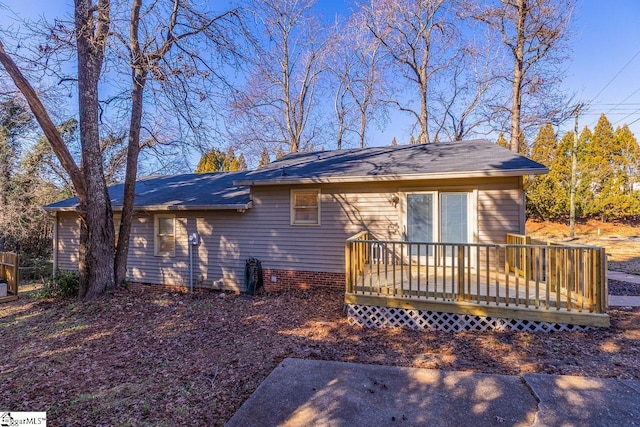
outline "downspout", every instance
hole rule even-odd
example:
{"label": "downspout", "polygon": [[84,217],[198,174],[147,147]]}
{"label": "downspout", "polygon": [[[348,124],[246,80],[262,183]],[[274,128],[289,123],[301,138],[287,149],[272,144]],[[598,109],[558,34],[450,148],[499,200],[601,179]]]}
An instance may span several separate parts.
{"label": "downspout", "polygon": [[58,213],[57,210],[54,214],[53,237],[53,262],[52,269],[53,267],[52,276],[54,280],[56,277],[56,271],[58,267]]}

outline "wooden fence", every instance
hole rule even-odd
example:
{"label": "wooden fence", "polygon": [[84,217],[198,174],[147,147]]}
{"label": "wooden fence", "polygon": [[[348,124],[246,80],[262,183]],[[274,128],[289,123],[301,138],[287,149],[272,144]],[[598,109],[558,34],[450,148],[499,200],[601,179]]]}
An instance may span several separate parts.
{"label": "wooden fence", "polygon": [[5,302],[14,300],[18,298],[19,266],[19,259],[18,254],[6,252],[0,252],[0,278],[2,281],[7,283],[7,295],[3,297],[0,295],[0,302]]}

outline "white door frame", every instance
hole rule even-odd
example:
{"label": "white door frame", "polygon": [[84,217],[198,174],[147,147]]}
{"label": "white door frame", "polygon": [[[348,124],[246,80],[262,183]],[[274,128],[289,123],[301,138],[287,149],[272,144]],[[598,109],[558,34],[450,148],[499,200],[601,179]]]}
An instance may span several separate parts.
{"label": "white door frame", "polygon": [[[409,189],[401,190],[401,199],[400,228],[402,235],[402,240],[408,241],[408,209],[407,196],[413,194],[433,194],[434,205],[433,208],[433,238],[434,242],[440,242],[441,236],[441,223],[440,219],[441,199],[441,194],[463,193],[467,194],[467,242],[472,243],[476,242],[477,230],[477,190],[466,188],[444,188],[440,189]],[[422,264],[428,261],[430,265],[435,265],[435,252],[432,256],[426,257],[421,257],[420,262]],[[447,257],[447,265],[451,265],[452,257]],[[469,257],[473,263],[476,256]],[[438,260],[438,265],[443,261]]]}

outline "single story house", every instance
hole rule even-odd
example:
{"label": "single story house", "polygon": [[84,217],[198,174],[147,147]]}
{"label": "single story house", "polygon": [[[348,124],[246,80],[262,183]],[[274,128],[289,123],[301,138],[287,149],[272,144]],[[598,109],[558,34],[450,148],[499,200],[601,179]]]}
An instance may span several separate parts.
{"label": "single story house", "polygon": [[[437,242],[505,243],[506,232],[524,234],[525,222],[524,186],[531,175],[548,173],[545,166],[484,140],[462,142],[296,153],[253,171],[151,177],[140,179],[136,185],[135,209],[128,263],[128,279],[140,283],[189,285],[189,235],[198,234],[198,244],[194,247],[193,276],[196,283],[220,289],[244,290],[245,259],[256,258],[262,262],[265,286],[270,289],[306,286],[345,286],[345,240],[359,231],[367,230],[374,239]],[[55,216],[54,239],[54,264],[62,270],[77,269],[79,231],[75,197],[45,206]],[[122,205],[122,184],[109,187],[116,225]]]}

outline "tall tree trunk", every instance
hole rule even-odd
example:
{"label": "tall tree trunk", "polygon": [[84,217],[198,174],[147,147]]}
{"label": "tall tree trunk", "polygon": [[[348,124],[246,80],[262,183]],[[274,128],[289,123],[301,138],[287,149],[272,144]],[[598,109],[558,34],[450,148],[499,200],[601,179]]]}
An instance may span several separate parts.
{"label": "tall tree trunk", "polygon": [[140,12],[143,0],[134,0],[132,4],[130,22],[130,62],[132,69],[132,107],[129,130],[125,178],[123,194],[123,202],[115,261],[115,276],[116,286],[122,286],[126,279],[128,254],[130,243],[130,235],[135,199],[135,188],[138,166],[138,160],[140,149],[140,134],[143,106],[143,97],[147,74],[148,65],[140,46],[139,37]]}
{"label": "tall tree trunk", "polygon": [[84,175],[73,159],[60,133],[53,122],[37,94],[10,56],[6,54],[2,42],[0,42],[0,61],[18,89],[22,93],[51,146],[62,166],[69,175],[78,199],[78,212],[80,219],[79,262],[78,266],[80,279],[80,297],[85,297],[90,283],[88,258],[89,254],[89,241],[86,216],[88,199]]}
{"label": "tall tree trunk", "polygon": [[[89,243],[88,240],[88,232],[86,216],[82,213],[79,219],[79,251],[78,256],[79,286],[79,298],[82,299],[86,296],[89,288],[90,281],[88,268],[87,264]],[[86,204],[85,208],[81,211],[86,213]]]}
{"label": "tall tree trunk", "polygon": [[[82,170],[87,193],[91,195],[86,201],[87,248],[86,252],[89,284],[85,296],[91,299],[115,288],[114,273],[114,230],[111,204],[104,175],[99,136],[99,117],[98,82],[100,77],[109,23],[109,1],[100,0],[96,8],[91,0],[75,0],[75,13],[76,41],[78,60],[78,90],[80,137],[82,149]],[[92,15],[97,14],[97,19]]]}
{"label": "tall tree trunk", "polygon": [[428,78],[427,73],[428,53],[425,53],[425,57],[419,73],[420,85],[420,98],[421,103],[419,120],[420,132],[418,139],[418,143],[423,144],[429,143],[430,141],[428,129],[428,85],[427,80]]}
{"label": "tall tree trunk", "polygon": [[521,131],[521,110],[522,88],[524,52],[525,33],[525,23],[527,12],[527,7],[526,0],[517,0],[518,15],[517,28],[517,36],[514,63],[513,83],[512,94],[513,97],[511,111],[511,123],[510,150],[517,153],[520,151]]}
{"label": "tall tree trunk", "polygon": [[131,225],[135,200],[135,187],[137,175],[138,160],[140,149],[140,133],[143,105],[143,94],[146,81],[146,72],[142,70],[136,70],[133,80],[132,103],[132,111],[130,121],[128,146],[122,212],[115,262],[115,277],[117,286],[121,286],[126,279],[128,250],[129,252]]}
{"label": "tall tree trunk", "polygon": [[365,136],[367,120],[366,117],[366,109],[361,107],[360,112],[360,135],[359,133],[360,141],[360,148],[364,148],[365,146]]}

